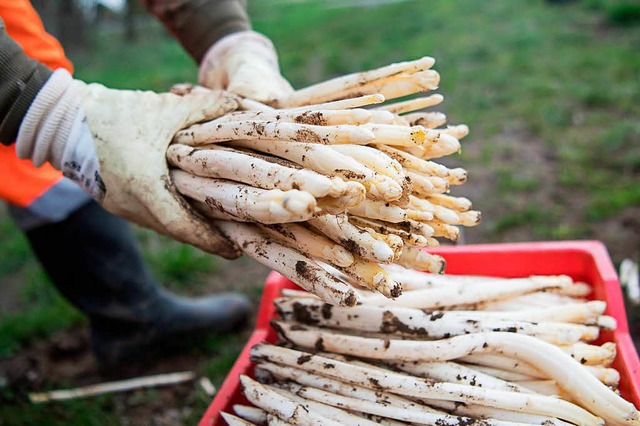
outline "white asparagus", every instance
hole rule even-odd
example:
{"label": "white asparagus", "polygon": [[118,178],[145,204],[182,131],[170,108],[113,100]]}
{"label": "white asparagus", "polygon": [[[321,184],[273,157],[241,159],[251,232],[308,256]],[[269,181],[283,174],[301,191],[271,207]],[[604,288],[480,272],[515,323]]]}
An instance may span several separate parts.
{"label": "white asparagus", "polygon": [[446,193],[449,189],[449,185],[446,179],[435,176],[427,176],[414,172],[410,170],[406,170],[405,173],[411,181],[414,194],[423,197],[433,194]]}
{"label": "white asparagus", "polygon": [[[387,405],[391,405],[400,408],[407,408],[416,406],[416,403],[403,397],[378,390],[373,390],[368,388],[342,382],[342,381],[326,377],[302,370],[289,365],[282,365],[270,362],[261,361],[256,368],[258,370],[265,370],[272,376],[279,380],[290,380],[305,386],[323,389],[336,394],[357,398],[361,400]],[[429,412],[443,414],[443,412],[424,406],[424,410]]]}
{"label": "white asparagus", "polygon": [[387,176],[401,184],[405,179],[404,173],[402,167],[399,163],[380,151],[371,147],[356,145],[335,145],[330,147],[336,151],[353,158],[378,173]]}
{"label": "white asparagus", "polygon": [[334,241],[346,248],[351,252],[367,259],[383,263],[389,263],[393,261],[394,253],[392,249],[385,243],[376,239],[368,233],[359,229],[350,223],[345,215],[323,215],[310,219],[308,222],[311,226]]}
{"label": "white asparagus", "polygon": [[386,224],[385,222],[382,222],[357,216],[349,216],[349,221],[361,229],[371,230],[377,233],[384,234],[393,234],[398,236],[407,244],[419,247],[424,247],[428,245],[428,239],[422,235],[395,228]]}
{"label": "white asparagus", "polygon": [[520,374],[526,376],[526,381],[550,378],[530,364],[522,361],[521,359],[517,359],[499,354],[479,353],[475,353],[459,358],[459,361],[476,365],[489,367],[508,371]]}
{"label": "white asparagus", "polygon": [[399,124],[398,120],[398,116],[395,115],[387,111],[380,110],[376,109],[367,110],[371,113],[371,118],[370,123],[383,124],[389,124],[406,125],[406,123]]}
{"label": "white asparagus", "polygon": [[272,158],[249,152],[243,152],[217,146],[207,146],[205,150],[178,144],[174,144],[168,147],[167,156],[170,164],[180,168],[185,171],[198,176],[227,179],[247,184],[257,188],[288,190],[295,189],[308,192],[317,198],[326,196],[341,197],[353,192],[355,198],[361,200],[364,196],[364,187],[360,191],[355,187],[349,187],[341,178],[331,178],[313,171],[299,168],[294,162],[290,165],[276,164],[285,162],[278,158]]}
{"label": "white asparagus", "polygon": [[399,297],[402,293],[402,285],[396,281],[382,268],[374,262],[365,260],[357,257],[351,265],[344,267],[339,267],[338,269],[352,279],[358,285],[365,288],[378,291],[386,297],[390,298]]}
{"label": "white asparagus", "polygon": [[48,392],[34,393],[29,394],[29,400],[33,403],[41,403],[53,401],[68,400],[106,394],[108,393],[121,392],[144,388],[162,386],[186,382],[194,380],[196,376],[195,372],[188,371],[184,372],[169,373],[116,381],[90,385],[72,389],[62,390],[56,390]]}
{"label": "white asparagus", "polygon": [[[476,403],[511,410],[520,410],[531,413],[563,418],[581,425],[603,425],[602,420],[576,405],[557,399],[539,395],[491,390],[478,387],[426,381],[409,376],[356,366],[339,361],[290,349],[270,345],[258,344],[251,349],[253,359],[264,359],[281,364],[297,365],[302,369],[357,385],[373,388],[411,397],[441,399]],[[302,356],[305,362],[298,362]]]}
{"label": "white asparagus", "polygon": [[518,385],[536,393],[543,395],[551,396],[555,396],[562,397],[563,392],[562,391],[553,380],[534,380],[530,381],[526,381],[518,382]]}
{"label": "white asparagus", "polygon": [[308,426],[340,426],[340,423],[336,422],[309,410],[305,407],[283,396],[269,387],[261,384],[251,379],[245,375],[241,375],[240,379],[244,394],[251,403],[261,408],[269,413],[295,425]]}
{"label": "white asparagus", "polygon": [[[358,410],[377,415],[394,419],[422,424],[449,425],[464,425],[474,421],[470,418],[461,418],[444,414],[437,414],[420,408],[423,408],[415,403],[413,407],[395,407],[330,393],[323,390],[309,387],[300,387],[296,393],[301,396],[317,401],[321,401],[334,406],[354,410]],[[523,426],[524,424],[511,422],[507,423],[490,419],[488,419],[482,423],[488,426]]]}
{"label": "white asparagus", "polygon": [[220,412],[220,414],[227,424],[227,425],[232,426],[248,426],[253,425],[255,424],[239,417],[230,414],[225,412]]}
{"label": "white asparagus", "polygon": [[386,176],[378,174],[351,157],[338,153],[329,146],[314,144],[292,142],[272,141],[268,143],[262,143],[255,141],[244,140],[231,142],[231,146],[238,146],[253,149],[280,157],[322,174],[332,176],[339,176],[346,180],[352,180],[362,183],[367,190],[369,196],[389,201],[399,200],[403,193],[403,188],[398,182]]}
{"label": "white asparagus", "polygon": [[[407,147],[421,146],[426,143],[432,143],[438,135],[433,131],[420,126],[409,127],[371,123],[359,126],[372,132],[374,136],[375,143],[384,144]],[[367,141],[367,143],[374,143],[373,141]]]}
{"label": "white asparagus", "polygon": [[339,125],[329,126],[323,126],[273,121],[253,120],[231,121],[227,122],[223,119],[194,125],[177,133],[173,138],[173,142],[192,146],[236,140],[247,140],[268,141],[273,139],[323,144],[340,144],[344,143],[365,144],[373,141],[375,137],[371,131],[362,126]]}
{"label": "white asparagus", "polygon": [[230,113],[217,119],[216,122],[230,122],[248,120],[273,121],[303,124],[327,126],[340,125],[344,124],[351,125],[355,125],[364,124],[370,122],[372,118],[372,112],[361,108],[357,109],[328,109],[324,110],[312,109],[302,111],[298,110],[280,110],[272,109],[264,111],[254,111],[250,112],[242,111]]}
{"label": "white asparagus", "polygon": [[403,115],[402,117],[409,122],[409,124],[414,126],[419,125],[428,128],[436,128],[446,124],[447,118],[445,114],[441,112],[420,112]]}
{"label": "white asparagus", "polygon": [[528,389],[524,388],[520,385],[496,378],[492,376],[458,363],[446,361],[447,362],[387,362],[386,364],[417,377],[429,378],[437,381],[464,384],[492,389],[517,392],[532,393]]}
{"label": "white asparagus", "polygon": [[[294,330],[287,330],[287,339],[299,345],[308,347],[311,339],[311,347],[321,346],[324,350],[345,353],[348,348],[351,354],[374,358],[389,357],[396,359],[432,361],[443,361],[460,358],[472,354],[500,353],[502,357],[509,357],[528,364],[543,373],[543,377],[553,379],[575,401],[612,424],[618,425],[631,424],[640,424],[640,414],[632,404],[626,401],[608,388],[590,370],[597,370],[603,374],[616,370],[581,365],[557,347],[530,336],[499,332],[468,334],[441,341],[423,342],[358,338],[351,335],[347,340],[341,338],[335,339],[318,331],[301,333]],[[281,331],[288,325],[280,323]],[[550,415],[557,417],[551,413],[537,413]],[[325,370],[319,374],[327,375]],[[557,416],[570,421],[567,417]],[[365,342],[371,343],[367,348]]]}
{"label": "white asparagus", "polygon": [[285,383],[276,383],[272,389],[287,398],[301,405],[310,411],[315,412],[327,418],[346,426],[373,426],[376,424],[361,417],[359,417],[343,409],[332,406],[321,401],[317,401],[298,395],[292,388],[296,386],[295,384]]}
{"label": "white asparagus", "polygon": [[414,61],[403,62],[389,65],[384,67],[369,71],[354,73],[332,79],[303,88],[298,90],[284,98],[278,99],[276,103],[280,108],[291,107],[313,104],[346,97],[354,97],[358,93],[366,94],[383,93],[379,90],[365,91],[359,89],[379,81],[385,81],[391,77],[419,72],[431,68],[436,61],[429,57],[425,57]]}
{"label": "white asparagus", "polygon": [[429,176],[435,176],[443,178],[447,178],[449,176],[450,170],[446,167],[438,163],[432,161],[424,160],[399,149],[382,144],[374,144],[375,147],[400,163],[403,167],[423,174]]}
{"label": "white asparagus", "polygon": [[288,111],[300,111],[323,110],[337,110],[357,108],[383,103],[386,100],[382,94],[370,94],[372,95],[367,95],[323,103],[302,106],[300,107],[289,108]]}
{"label": "white asparagus", "polygon": [[537,276],[536,280],[524,279],[513,279],[506,282],[497,281],[488,285],[480,286],[451,283],[447,288],[437,287],[406,292],[400,297],[393,301],[389,301],[376,295],[363,299],[362,303],[370,305],[378,305],[399,306],[434,310],[459,305],[463,305],[499,299],[503,299],[519,295],[562,286],[563,284],[555,280]]}
{"label": "white asparagus", "polygon": [[[432,143],[420,145],[421,146],[400,146],[399,148],[407,152],[424,160],[428,160],[438,158],[452,154],[461,152],[461,146],[459,141],[452,136],[442,133],[437,133],[438,137],[437,142],[432,140]],[[435,132],[437,130],[429,129],[430,131]]]}
{"label": "white asparagus", "polygon": [[267,238],[256,226],[225,221],[216,221],[216,226],[232,241],[242,248],[244,252],[260,263],[273,269],[295,282],[300,286],[332,304],[346,306],[354,306],[358,301],[358,297],[353,288],[325,271],[314,262],[293,249],[276,243]]}
{"label": "white asparagus", "polygon": [[600,346],[587,344],[579,342],[574,344],[565,346],[560,346],[560,348],[583,365],[597,365],[607,367],[613,363],[617,354],[616,344],[612,342],[607,342]]}
{"label": "white asparagus", "polygon": [[310,193],[297,190],[282,191],[278,189],[266,190],[224,180],[200,177],[189,174],[180,170],[172,170],[171,178],[179,192],[184,195],[208,205],[211,210],[217,210],[250,221],[268,224],[273,223],[298,222],[310,219],[317,210],[316,200]]}
{"label": "white asparagus", "polygon": [[572,425],[556,418],[548,417],[527,413],[499,409],[492,407],[483,406],[475,404],[459,404],[451,401],[447,401],[430,399],[422,399],[420,400],[434,407],[445,409],[455,415],[459,415],[483,419],[493,418],[493,419],[511,422],[529,423],[533,424],[549,426],[555,425],[560,426],[572,426]]}
{"label": "white asparagus", "polygon": [[240,417],[250,422],[258,424],[262,424],[266,423],[267,419],[267,413],[263,410],[256,407],[243,405],[239,404],[235,404],[233,407],[234,412]]}
{"label": "white asparagus", "polygon": [[425,199],[433,204],[462,212],[467,211],[471,209],[472,205],[471,201],[469,199],[462,197],[455,197],[443,194],[431,194]]}
{"label": "white asparagus", "polygon": [[433,219],[433,213],[412,209],[404,209],[398,206],[374,200],[366,199],[357,205],[349,208],[347,213],[362,217],[394,223],[404,222],[408,220],[425,221],[429,221]]}
{"label": "white asparagus", "polygon": [[432,221],[425,223],[425,224],[431,227],[434,231],[433,236],[438,237],[443,237],[455,242],[459,240],[460,235],[460,231],[457,227],[452,225],[446,224],[436,221]]}
{"label": "white asparagus", "polygon": [[345,248],[301,225],[295,224],[275,224],[262,226],[263,230],[281,242],[307,255],[321,259],[337,266],[345,267],[354,263],[354,256]]}
{"label": "white asparagus", "polygon": [[446,265],[445,259],[438,255],[428,253],[422,250],[411,247],[404,247],[400,256],[396,261],[397,264],[406,268],[410,268],[418,270],[425,271],[436,274],[441,274],[444,272]]}
{"label": "white asparagus", "polygon": [[450,125],[446,127],[448,128],[441,130],[445,133],[450,135],[459,140],[465,137],[469,134],[469,128],[465,125]]}
{"label": "white asparagus", "polygon": [[290,425],[293,423],[286,422],[278,417],[271,414],[267,414],[267,424],[270,426],[285,426]]}
{"label": "white asparagus", "polygon": [[402,114],[419,110],[440,104],[445,98],[439,94],[432,94],[434,95],[419,97],[405,101],[398,102],[382,105],[376,108],[391,112],[395,114]]}
{"label": "white asparagus", "polygon": [[528,381],[537,379],[537,378],[520,372],[516,372],[511,370],[505,370],[488,366],[475,364],[467,364],[473,369],[503,380],[510,382]]}

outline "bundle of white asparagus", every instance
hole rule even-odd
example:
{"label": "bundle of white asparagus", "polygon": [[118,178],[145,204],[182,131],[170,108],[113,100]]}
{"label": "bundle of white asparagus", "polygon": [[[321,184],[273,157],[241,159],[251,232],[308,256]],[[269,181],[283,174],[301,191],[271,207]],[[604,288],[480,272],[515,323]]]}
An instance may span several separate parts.
{"label": "bundle of white asparagus", "polygon": [[394,301],[370,293],[357,307],[347,308],[327,304],[307,292],[287,290],[275,303],[280,319],[273,322],[284,346],[258,344],[252,350],[256,378],[241,376],[244,395],[253,406],[234,405],[236,416],[224,413],[227,424],[312,425],[523,425],[640,425],[640,412],[616,392],[621,375],[611,366],[616,356],[615,343],[594,344],[601,330],[615,329],[615,319],[605,315],[606,302],[585,300],[591,286],[574,282],[567,276],[536,276],[514,279],[468,276],[439,276],[398,269],[394,275],[411,289]]}
{"label": "bundle of white asparagus", "polygon": [[480,213],[472,210],[469,199],[448,195],[450,186],[465,183],[467,172],[460,168],[448,168],[431,160],[460,151],[459,140],[469,132],[465,125],[442,127],[447,119],[441,112],[415,112],[439,104],[444,98],[438,94],[380,105],[384,101],[438,88],[439,74],[431,69],[434,59],[427,57],[418,60],[394,64],[371,71],[344,76],[299,90],[269,106],[246,100],[240,101],[243,109],[212,121],[195,125],[178,133],[167,154],[176,188],[203,214],[213,219],[216,226],[249,255],[332,304],[352,307],[358,300],[357,288],[374,290],[387,297],[399,297],[403,287],[387,273],[385,265],[395,265],[438,273],[444,270],[444,260],[421,249],[438,246],[437,236],[456,241],[459,234],[458,226],[474,226],[480,221]]}

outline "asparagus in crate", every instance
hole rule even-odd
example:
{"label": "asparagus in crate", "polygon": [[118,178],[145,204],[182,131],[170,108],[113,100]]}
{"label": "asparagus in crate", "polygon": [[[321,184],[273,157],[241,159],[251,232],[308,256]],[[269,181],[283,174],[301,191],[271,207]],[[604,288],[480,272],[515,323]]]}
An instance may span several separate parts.
{"label": "asparagus in crate", "polygon": [[167,153],[168,163],[174,167],[172,178],[177,188],[201,214],[211,218],[226,235],[253,258],[280,272],[327,302],[348,307],[370,296],[371,291],[394,299],[402,294],[402,284],[384,268],[393,265],[439,273],[445,269],[444,260],[423,250],[438,246],[437,238],[458,239],[458,226],[475,226],[481,218],[468,199],[449,195],[450,188],[465,182],[467,175],[463,169],[445,167],[430,159],[460,151],[460,139],[468,133],[466,126],[441,127],[446,119],[442,113],[418,111],[439,104],[444,98],[438,94],[396,101],[392,99],[437,88],[440,76],[432,68],[434,59],[426,57],[330,80],[299,90],[269,106],[246,100],[239,101],[243,109],[209,122],[197,124],[178,133]]}

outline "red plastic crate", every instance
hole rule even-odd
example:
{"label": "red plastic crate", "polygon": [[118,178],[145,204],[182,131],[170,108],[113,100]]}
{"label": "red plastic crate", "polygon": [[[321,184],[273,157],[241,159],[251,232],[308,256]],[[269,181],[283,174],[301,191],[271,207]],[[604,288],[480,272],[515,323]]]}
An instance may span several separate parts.
{"label": "red plastic crate", "polygon": [[[607,301],[607,314],[617,319],[618,325],[616,332],[602,332],[602,341],[616,341],[618,354],[613,366],[621,373],[620,390],[623,397],[640,407],[640,361],[629,333],[621,290],[616,272],[604,245],[596,241],[571,241],[565,242],[522,243],[510,244],[472,245],[440,248],[432,251],[443,256],[447,262],[447,274],[471,274],[501,277],[522,277],[534,274],[564,274],[593,285],[594,291],[591,298]],[[273,271],[266,280],[255,330],[198,426],[224,425],[219,412],[224,411],[233,413],[232,404],[247,403],[240,390],[239,374],[253,374],[253,369],[249,357],[250,348],[257,343],[264,341],[275,342],[276,336],[268,323],[276,315],[272,301],[279,296],[282,288],[298,288],[295,284]]]}

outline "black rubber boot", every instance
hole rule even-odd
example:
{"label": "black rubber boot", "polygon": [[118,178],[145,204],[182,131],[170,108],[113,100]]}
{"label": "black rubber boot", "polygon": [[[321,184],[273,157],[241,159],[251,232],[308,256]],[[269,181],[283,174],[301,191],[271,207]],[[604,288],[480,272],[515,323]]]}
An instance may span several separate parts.
{"label": "black rubber boot", "polygon": [[245,296],[233,292],[197,299],[179,297],[160,288],[144,262],[127,223],[105,211],[96,202],[91,202],[76,211],[64,221],[39,227],[26,233],[33,249],[48,275],[59,291],[74,305],[90,317],[92,348],[99,363],[106,367],[140,359],[154,351],[195,336],[233,331],[243,327],[250,313],[251,304]]}

